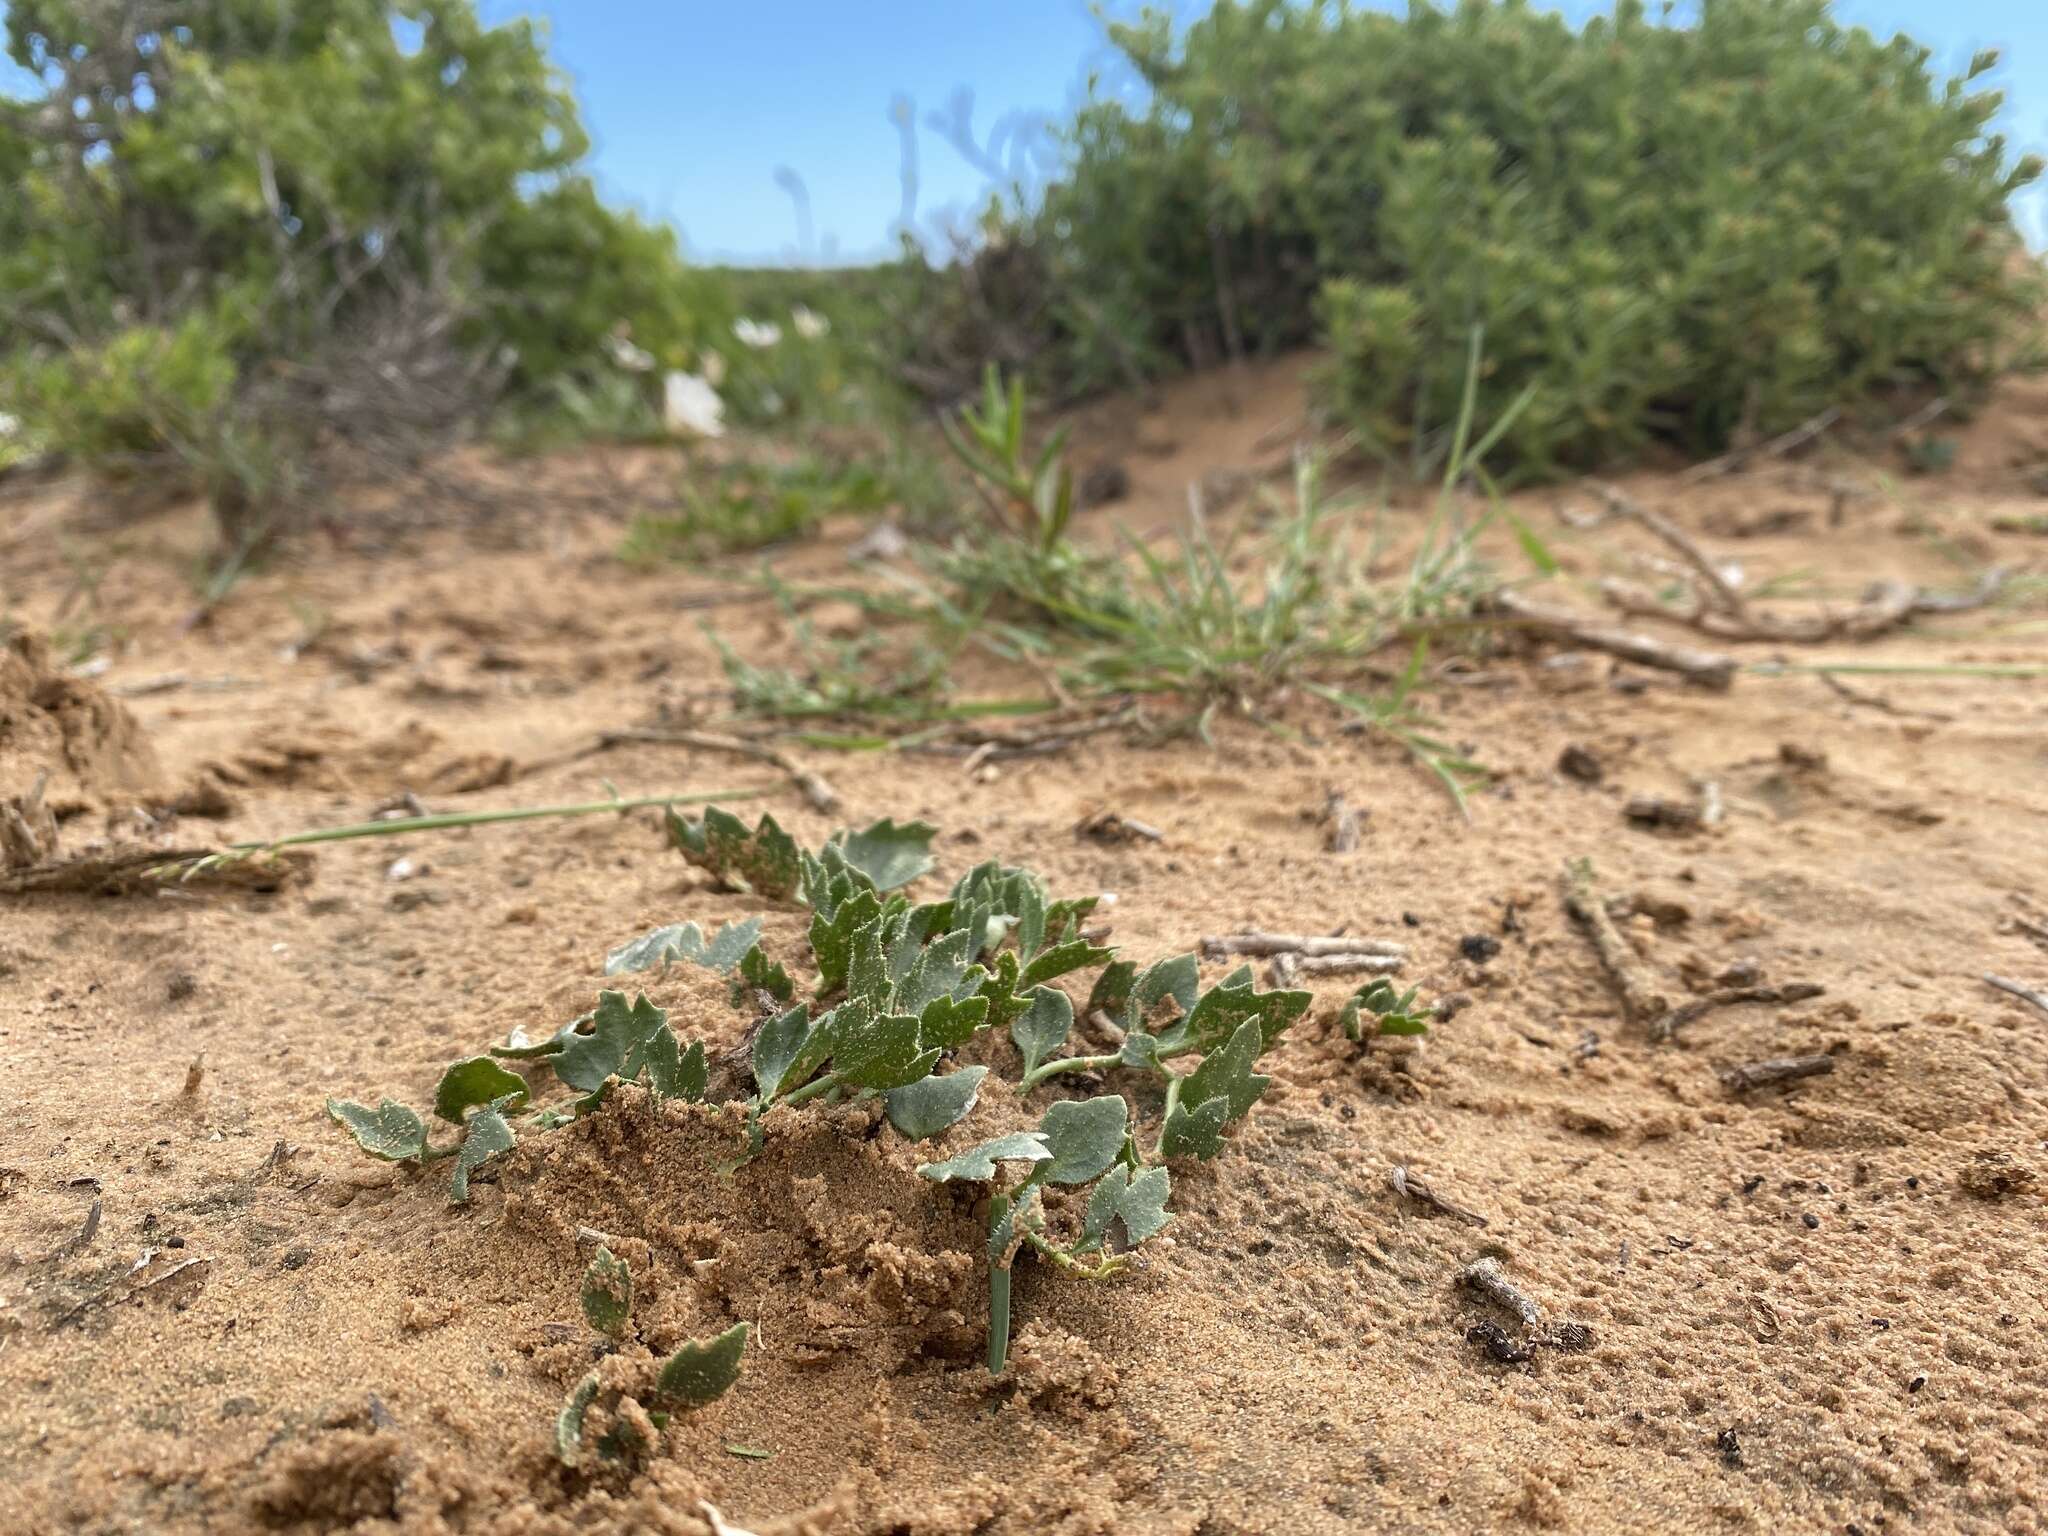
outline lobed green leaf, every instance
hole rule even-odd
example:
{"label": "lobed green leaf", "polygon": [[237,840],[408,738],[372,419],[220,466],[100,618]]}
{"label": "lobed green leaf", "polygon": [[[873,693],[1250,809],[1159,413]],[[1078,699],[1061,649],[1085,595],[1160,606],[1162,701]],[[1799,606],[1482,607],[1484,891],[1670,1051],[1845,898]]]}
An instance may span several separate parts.
{"label": "lobed green leaf", "polygon": [[512,1101],[513,1096],[507,1095],[470,1116],[462,1143],[456,1158],[451,1185],[452,1198],[459,1204],[467,1201],[470,1174],[490,1158],[511,1149],[515,1144],[514,1132],[502,1112]]}
{"label": "lobed green leaf", "polygon": [[1089,1252],[1106,1247],[1115,1253],[1141,1243],[1164,1229],[1170,1218],[1165,1206],[1172,1186],[1168,1171],[1164,1166],[1133,1170],[1118,1164],[1107,1171],[1091,1193],[1078,1252]]}
{"label": "lobed green leaf", "polygon": [[1011,1037],[1023,1059],[1023,1073],[1027,1076],[1048,1059],[1066,1042],[1072,1029],[1074,1012],[1071,1000],[1057,988],[1042,986],[1032,992],[1029,1006],[1010,1024]]}
{"label": "lobed green leaf", "polygon": [[1038,1173],[1044,1182],[1057,1185],[1079,1185],[1095,1179],[1116,1163],[1124,1148],[1129,1116],[1128,1104],[1120,1094],[1108,1094],[1082,1101],[1059,1101],[1049,1107],[1039,1129],[1053,1159]]}
{"label": "lobed green leaf", "polygon": [[708,942],[697,922],[665,925],[607,955],[603,971],[606,976],[643,971],[683,961],[701,965],[723,974],[732,971],[755,946],[762,926],[759,916],[723,925]]}

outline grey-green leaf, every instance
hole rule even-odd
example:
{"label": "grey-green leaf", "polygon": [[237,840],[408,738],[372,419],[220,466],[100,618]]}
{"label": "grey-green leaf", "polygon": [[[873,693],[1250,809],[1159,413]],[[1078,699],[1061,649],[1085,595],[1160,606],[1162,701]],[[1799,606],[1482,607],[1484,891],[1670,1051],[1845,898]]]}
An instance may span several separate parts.
{"label": "grey-green leaf", "polygon": [[1120,1094],[1107,1094],[1083,1101],[1060,1101],[1049,1107],[1041,1123],[1041,1132],[1054,1157],[1044,1173],[1045,1182],[1057,1185],[1079,1185],[1097,1178],[1117,1160],[1123,1148],[1128,1122],[1128,1105]]}
{"label": "grey-green leaf", "polygon": [[794,983],[782,965],[770,960],[760,945],[754,944],[740,960],[734,990],[735,1001],[746,1002],[751,991],[765,993],[776,1002],[786,1005],[794,995]]}
{"label": "grey-green leaf", "polygon": [[809,938],[819,976],[818,992],[821,997],[845,985],[851,965],[855,935],[878,920],[881,910],[881,901],[872,891],[860,890],[837,904],[830,916],[815,910],[809,928]]}
{"label": "grey-green leaf", "polygon": [[701,1407],[718,1399],[736,1382],[740,1374],[741,1360],[749,1335],[749,1324],[741,1323],[710,1339],[686,1343],[663,1365],[657,1383],[657,1397],[661,1401],[687,1407]]}
{"label": "grey-green leaf", "polygon": [[586,1269],[581,1290],[581,1304],[586,1319],[597,1331],[613,1338],[621,1338],[629,1321],[633,1302],[633,1290],[629,1266],[601,1245]]}
{"label": "grey-green leaf", "polygon": [[1011,1133],[980,1144],[945,1161],[920,1165],[917,1171],[922,1176],[938,1183],[956,1180],[986,1181],[995,1177],[998,1163],[1004,1161],[1042,1162],[1051,1160],[1053,1154],[1043,1135],[1034,1131]]}
{"label": "grey-green leaf", "polygon": [[386,1098],[374,1109],[349,1101],[329,1099],[326,1106],[329,1115],[349,1132],[361,1150],[373,1157],[393,1162],[417,1159],[425,1153],[427,1143],[426,1129],[420,1117],[408,1107]]}
{"label": "grey-green leaf", "polygon": [[1024,1073],[1028,1075],[1063,1045],[1069,1036],[1073,1022],[1073,1007],[1069,998],[1056,988],[1040,986],[1032,993],[1029,1007],[1011,1023],[1011,1036],[1022,1056]]}
{"label": "grey-green leaf", "polygon": [[515,1028],[505,1044],[488,1047],[488,1054],[501,1059],[529,1059],[557,1055],[578,1034],[580,1025],[588,1021],[589,1016],[585,1015],[562,1026],[552,1035],[539,1042],[532,1042],[525,1037],[523,1029]]}
{"label": "grey-green leaf", "polygon": [[501,1112],[511,1100],[509,1095],[472,1114],[456,1161],[451,1183],[452,1198],[459,1204],[467,1201],[470,1174],[491,1157],[511,1149],[515,1144],[514,1132]]}
{"label": "grey-green leaf", "polygon": [[642,995],[629,1005],[623,993],[609,990],[600,994],[591,1033],[574,1037],[552,1060],[561,1081],[586,1093],[598,1089],[608,1077],[621,1072],[638,1047],[643,1052],[658,1033],[666,1030],[666,1014]]}
{"label": "grey-green leaf", "polygon": [[[750,1055],[751,1068],[760,1098],[764,1101],[771,1100],[784,1090],[786,1076],[802,1051],[811,1031],[811,1024],[806,1008],[797,1005],[764,1024],[755,1036]],[[789,1083],[791,1088],[801,1084]]]}
{"label": "grey-green leaf", "polygon": [[724,924],[708,942],[697,922],[666,925],[608,954],[603,973],[609,975],[642,971],[681,961],[703,965],[721,974],[730,972],[757,942],[762,920],[757,916],[740,922]]}
{"label": "grey-green leaf", "polygon": [[1161,1231],[1171,1218],[1165,1208],[1171,1187],[1169,1171],[1162,1166],[1133,1171],[1119,1164],[1108,1170],[1092,1192],[1086,1214],[1081,1251],[1090,1251],[1105,1246],[1116,1252],[1138,1244]]}
{"label": "grey-green leaf", "polygon": [[515,1106],[526,1101],[529,1091],[523,1079],[501,1066],[489,1056],[477,1056],[454,1063],[446,1070],[437,1088],[434,1109],[437,1117],[460,1126],[468,1109],[509,1095]]}
{"label": "grey-green leaf", "polygon": [[701,818],[693,822],[670,809],[665,817],[670,840],[689,862],[708,871],[723,888],[752,892],[770,900],[787,900],[795,895],[802,876],[801,850],[770,814],[764,814],[751,833],[737,816],[716,807],[708,807]]}
{"label": "grey-green leaf", "polygon": [[833,1076],[847,1085],[884,1091],[917,1082],[931,1072],[942,1052],[922,1047],[920,1021],[911,1015],[876,1014],[862,1002],[851,1000],[837,1010],[832,1057]]}
{"label": "grey-green leaf", "polygon": [[566,1465],[575,1466],[579,1460],[585,1418],[600,1389],[600,1376],[594,1371],[582,1378],[570,1394],[557,1418],[555,1434],[557,1454]]}
{"label": "grey-green leaf", "polygon": [[1055,946],[1039,954],[1024,966],[1018,986],[1022,990],[1027,990],[1073,971],[1098,964],[1111,958],[1113,950],[1093,946],[1084,940],[1078,939]]}
{"label": "grey-green leaf", "polygon": [[1172,1157],[1191,1155],[1207,1160],[1219,1155],[1222,1147],[1222,1133],[1228,1110],[1228,1101],[1219,1098],[1196,1106],[1180,1103],[1167,1117],[1160,1144],[1161,1156]]}
{"label": "grey-green leaf", "polygon": [[929,848],[939,829],[923,822],[896,823],[885,818],[856,833],[843,833],[834,839],[847,864],[867,877],[878,892],[885,894],[906,885],[933,869],[937,863]]}
{"label": "grey-green leaf", "polygon": [[1137,976],[1136,963],[1129,961],[1115,961],[1105,967],[1099,975],[1087,1001],[1087,1012],[1103,1011],[1113,1019],[1122,1019],[1132,998]]}
{"label": "grey-green leaf", "polygon": [[1182,1103],[1196,1105],[1222,1098],[1228,1105],[1225,1124],[1243,1118],[1271,1081],[1255,1072],[1255,1067],[1263,1048],[1259,1019],[1247,1019],[1225,1044],[1209,1052],[1201,1064],[1183,1082]]}
{"label": "grey-green leaf", "polygon": [[1250,972],[1231,978],[1202,995],[1176,1035],[1201,1051],[1212,1051],[1227,1042],[1245,1020],[1259,1021],[1262,1053],[1271,1047],[1285,1030],[1307,1010],[1314,998],[1308,991],[1256,991]]}
{"label": "grey-green leaf", "polygon": [[918,1082],[892,1091],[887,1096],[887,1113],[892,1124],[902,1134],[915,1141],[932,1137],[957,1123],[971,1111],[977,1101],[980,1085],[989,1068],[974,1065],[943,1076],[929,1076]]}

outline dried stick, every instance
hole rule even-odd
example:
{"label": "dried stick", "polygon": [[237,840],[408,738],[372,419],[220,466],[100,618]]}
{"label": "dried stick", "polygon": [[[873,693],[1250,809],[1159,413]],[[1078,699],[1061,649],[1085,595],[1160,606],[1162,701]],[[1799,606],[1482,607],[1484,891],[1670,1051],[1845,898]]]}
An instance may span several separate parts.
{"label": "dried stick", "polygon": [[1467,1224],[1482,1229],[1489,1227],[1489,1219],[1448,1198],[1412,1170],[1403,1165],[1394,1167],[1389,1174],[1389,1183],[1396,1193],[1430,1207]]}
{"label": "dried stick", "polygon": [[1403,967],[1403,957],[1379,953],[1344,953],[1321,955],[1302,955],[1291,951],[1274,958],[1287,960],[1290,974],[1311,976],[1356,974],[1360,973],[1395,974]]}
{"label": "dried stick", "polygon": [[1743,598],[1712,561],[1686,533],[1661,514],[1639,504],[1612,485],[1604,485],[1599,489],[1612,513],[1636,523],[1675,551],[1698,578],[1711,602],[1727,613],[1740,617],[1746,612]]}
{"label": "dried stick", "polygon": [[1667,1015],[1669,1001],[1658,982],[1617,929],[1595,887],[1590,859],[1567,864],[1563,880],[1563,900],[1567,913],[1585,928],[1598,956],[1621,992],[1626,1017],[1649,1027],[1652,1040],[1668,1038],[1668,1032],[1658,1027]]}
{"label": "dried stick", "polygon": [[1491,1258],[1481,1258],[1458,1272],[1460,1282],[1515,1314],[1526,1327],[1534,1328],[1541,1325],[1542,1309],[1535,1301],[1503,1275],[1496,1261]]}
{"label": "dried stick", "polygon": [[2028,988],[2020,983],[1986,972],[1981,978],[1985,983],[2030,1004],[2044,1013],[2048,1013],[2048,994]]}
{"label": "dried stick", "polygon": [[1668,1039],[1680,1028],[1720,1008],[1748,1003],[1787,1004],[1825,995],[1825,988],[1819,984],[1797,982],[1771,986],[1753,986],[1724,988],[1675,1007],[1651,1024],[1651,1034],[1654,1039]]}
{"label": "dried stick", "polygon": [[2009,573],[1994,566],[1967,592],[1948,595],[1894,581],[1876,583],[1856,606],[1802,619],[1791,619],[1745,611],[1739,614],[1715,611],[1698,602],[1689,612],[1672,608],[1635,584],[1609,579],[1601,584],[1602,593],[1617,610],[1632,616],[1663,618],[1723,641],[1786,644],[1805,644],[1876,638],[1921,615],[1965,613],[1989,604],[2001,593]]}
{"label": "dried stick", "polygon": [[1737,664],[1732,656],[1668,643],[1643,633],[1610,626],[1573,614],[1535,604],[1515,592],[1503,590],[1492,597],[1493,610],[1527,628],[1648,667],[1673,672],[1702,687],[1723,691],[1731,687]]}
{"label": "dried stick", "polygon": [[1204,957],[1214,959],[1234,955],[1267,956],[1290,953],[1300,956],[1355,956],[1370,955],[1398,960],[1406,957],[1406,947],[1393,942],[1359,937],[1300,935],[1246,931],[1240,933],[1203,937],[1201,946]]}
{"label": "dried stick", "polygon": [[683,746],[705,751],[722,753],[768,764],[784,773],[809,804],[821,813],[830,814],[840,806],[837,793],[822,776],[806,769],[780,750],[766,744],[729,736],[687,729],[647,728],[620,728],[600,732],[593,744],[526,765],[520,776],[560,766],[625,745],[642,744]]}
{"label": "dried stick", "polygon": [[[1736,450],[1694,466],[1680,476],[1680,483],[1695,483],[1718,475],[1737,472],[1754,461],[1772,459],[1791,453],[1828,430],[1841,416],[1840,406],[1830,406],[1797,427],[1754,448]],[[1946,401],[1937,402],[1945,407]]]}
{"label": "dried stick", "polygon": [[1833,1057],[1825,1054],[1813,1054],[1795,1057],[1767,1059],[1722,1070],[1721,1077],[1730,1092],[1740,1094],[1764,1087],[1832,1073],[1835,1065]]}

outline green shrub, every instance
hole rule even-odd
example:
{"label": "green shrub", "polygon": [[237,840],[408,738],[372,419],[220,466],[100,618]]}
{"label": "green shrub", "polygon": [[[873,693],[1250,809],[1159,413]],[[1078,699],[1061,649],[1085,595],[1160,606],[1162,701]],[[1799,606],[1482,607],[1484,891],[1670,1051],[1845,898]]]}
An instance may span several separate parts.
{"label": "green shrub", "polygon": [[[5,9],[7,51],[42,89],[0,105],[0,406],[42,445],[93,466],[172,470],[212,493],[231,543],[241,545],[332,479],[404,468],[505,401],[527,422],[552,412],[597,427],[658,425],[659,369],[699,369],[740,314],[724,278],[684,267],[672,233],[606,209],[577,167],[587,146],[573,102],[529,22],[483,26],[468,0],[242,0],[199,8],[158,0],[19,0]],[[764,406],[775,386],[736,366],[735,408]],[[612,352],[625,339],[647,356],[644,372],[622,371]]]}
{"label": "green shrub", "polygon": [[1374,453],[1439,462],[1459,407],[1469,337],[1486,336],[1478,413],[1491,420],[1536,385],[1496,457],[1539,474],[1627,454],[1657,440],[1702,453],[1910,383],[1962,395],[1986,383],[2024,344],[2039,287],[2009,223],[2010,196],[2041,170],[1986,131],[2000,98],[1969,85],[1996,61],[1980,54],[1963,80],[1938,81],[1922,46],[1838,25],[1824,0],[1703,0],[1687,24],[1650,20],[1637,0],[1578,29],[1519,0],[1465,0],[1450,12],[1418,4],[1405,15],[1279,0],[1226,0],[1179,34],[1163,16],[1113,31],[1151,90],[1142,110],[1094,100],[1068,128],[1069,167],[1032,214],[1009,221],[973,265],[1007,269],[1029,250],[1034,276],[1006,293],[976,282],[990,333],[1029,330],[1036,382],[1056,393],[1108,384],[1116,374],[1325,340],[1328,400]]}

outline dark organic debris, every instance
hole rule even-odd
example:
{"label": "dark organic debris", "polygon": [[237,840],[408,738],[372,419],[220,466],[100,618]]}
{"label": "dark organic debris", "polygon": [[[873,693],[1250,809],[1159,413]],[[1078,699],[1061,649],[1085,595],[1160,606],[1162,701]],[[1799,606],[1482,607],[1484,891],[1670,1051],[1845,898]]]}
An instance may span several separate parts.
{"label": "dark organic debris", "polygon": [[1653,1039],[1669,1039],[1680,1028],[1719,1008],[1748,1003],[1787,1004],[1823,996],[1826,988],[1816,983],[1796,982],[1770,986],[1748,986],[1724,988],[1677,1006],[1653,1021],[1649,1027]]}
{"label": "dark organic debris", "polygon": [[1814,1054],[1795,1057],[1768,1059],[1725,1069],[1721,1073],[1722,1080],[1732,1093],[1746,1093],[1765,1087],[1832,1073],[1835,1065],[1833,1057],[1825,1054]]}
{"label": "dark organic debris", "polygon": [[1484,1229],[1489,1225],[1488,1218],[1458,1203],[1438,1190],[1430,1183],[1404,1165],[1398,1165],[1389,1173],[1389,1183],[1396,1193],[1477,1228]]}
{"label": "dark organic debris", "polygon": [[1598,758],[1589,750],[1581,745],[1570,744],[1563,749],[1557,763],[1558,771],[1568,778],[1587,784],[1599,784],[1604,776],[1604,768]]}
{"label": "dark organic debris", "polygon": [[1075,826],[1075,835],[1106,845],[1112,845],[1143,841],[1159,843],[1164,841],[1164,832],[1148,823],[1112,811],[1102,810],[1086,816]]}
{"label": "dark organic debris", "polygon": [[1648,829],[1683,833],[1698,831],[1706,819],[1699,805],[1655,795],[1639,795],[1630,798],[1625,804],[1623,814],[1631,824]]}
{"label": "dark organic debris", "polygon": [[1481,1345],[1493,1361],[1502,1364],[1526,1364],[1534,1359],[1534,1351],[1526,1345],[1519,1343],[1498,1324],[1491,1321],[1482,1321],[1469,1327],[1465,1336],[1468,1341]]}

